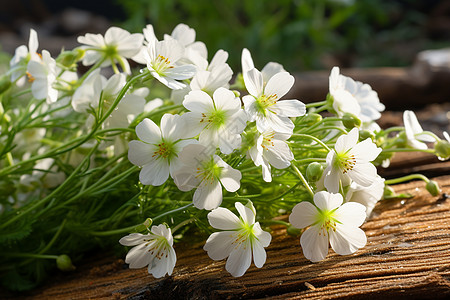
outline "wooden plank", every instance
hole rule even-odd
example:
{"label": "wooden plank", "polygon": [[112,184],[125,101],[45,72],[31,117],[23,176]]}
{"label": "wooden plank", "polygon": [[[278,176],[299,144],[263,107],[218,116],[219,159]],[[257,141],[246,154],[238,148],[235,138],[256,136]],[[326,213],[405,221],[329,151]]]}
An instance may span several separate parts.
{"label": "wooden plank", "polygon": [[[395,191],[414,193],[416,197],[406,200],[391,200],[378,203],[371,218],[362,227],[369,238],[366,247],[349,256],[338,256],[330,250],[327,259],[319,263],[311,263],[302,256],[298,237],[287,236],[283,227],[272,227],[273,241],[267,249],[267,262],[261,270],[252,266],[243,277],[233,278],[224,269],[224,261],[212,261],[202,249],[203,243],[192,245],[181,243],[176,245],[178,260],[172,276],[156,280],[143,269],[129,270],[123,260],[100,256],[92,258],[71,274],[58,273],[47,285],[26,295],[20,295],[20,299],[244,299],[252,298],[293,299],[335,299],[339,298],[402,299],[434,299],[450,297],[450,199],[430,196],[424,188],[424,183],[416,181],[395,186]],[[436,178],[445,193],[450,194],[450,175]],[[5,299],[18,299],[10,296]]]}

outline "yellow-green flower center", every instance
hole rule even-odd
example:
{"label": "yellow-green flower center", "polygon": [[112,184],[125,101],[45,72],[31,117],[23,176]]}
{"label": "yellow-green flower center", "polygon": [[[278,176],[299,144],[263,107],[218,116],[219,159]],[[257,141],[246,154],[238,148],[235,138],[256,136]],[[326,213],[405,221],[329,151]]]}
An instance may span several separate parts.
{"label": "yellow-green flower center", "polygon": [[202,118],[200,119],[200,123],[206,123],[206,128],[209,128],[218,129],[224,125],[226,121],[226,113],[223,111],[214,109],[213,111],[208,114],[202,113]]}
{"label": "yellow-green flower center", "polygon": [[335,218],[335,210],[319,210],[319,214],[317,216],[317,223],[320,225],[321,229],[319,232],[320,235],[323,231],[323,235],[326,232],[324,231],[329,232],[331,228],[331,230],[336,231],[336,225],[337,221]]}
{"label": "yellow-green flower center", "polygon": [[163,75],[164,71],[165,71],[169,68],[173,68],[172,64],[171,66],[171,61],[167,58],[159,54],[154,62],[153,60],[152,67],[159,75]]}
{"label": "yellow-green flower center", "polygon": [[103,47],[103,50],[105,57],[110,58],[114,58],[117,54],[118,56],[117,46],[115,45],[107,45]]}
{"label": "yellow-green flower center", "polygon": [[270,132],[269,134],[265,134],[263,137],[263,141],[262,141],[261,145],[264,150],[269,150],[269,148],[274,147],[274,142],[273,144],[274,136],[275,132]]}
{"label": "yellow-green flower center", "polygon": [[221,167],[215,162],[213,157],[211,157],[211,159],[204,162],[201,166],[197,168],[197,175],[195,176],[199,177],[201,181],[205,181],[210,183],[211,184],[215,181],[219,179],[221,176],[223,167]]}
{"label": "yellow-green flower center", "polygon": [[270,95],[266,95],[264,94],[257,98],[255,103],[257,112],[263,115],[264,116],[266,116],[267,110],[270,106],[272,106],[276,103],[278,98],[277,94]]}
{"label": "yellow-green flower center", "polygon": [[174,148],[173,144],[169,142],[161,141],[160,143],[156,145],[157,147],[152,156],[153,157],[159,158],[166,159],[170,160],[175,154],[176,153]]}
{"label": "yellow-green flower center", "polygon": [[355,156],[347,151],[348,152],[339,152],[341,153],[336,152],[333,163],[334,167],[339,169],[345,174],[353,169],[356,163],[356,159]]}
{"label": "yellow-green flower center", "polygon": [[[160,260],[163,258],[167,258],[169,253],[170,246],[166,238],[162,236],[157,236],[154,240],[154,242],[152,246],[148,249],[146,250],[155,258]],[[150,240],[144,240],[147,242],[146,245],[147,246],[151,243],[152,239],[148,239]]]}

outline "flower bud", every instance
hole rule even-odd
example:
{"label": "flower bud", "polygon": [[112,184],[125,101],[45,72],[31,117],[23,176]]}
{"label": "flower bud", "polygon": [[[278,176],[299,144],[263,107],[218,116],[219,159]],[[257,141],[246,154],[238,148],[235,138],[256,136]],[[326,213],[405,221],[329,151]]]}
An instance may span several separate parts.
{"label": "flower bud", "polygon": [[322,176],[324,168],[323,165],[317,162],[313,162],[309,164],[306,170],[306,176],[309,182],[315,182],[319,180]]}
{"label": "flower bud", "polygon": [[75,265],[74,267],[69,256],[64,254],[63,255],[59,255],[56,260],[57,267],[62,271],[71,271],[75,270]]}
{"label": "flower bud", "polygon": [[441,190],[437,182],[432,180],[431,180],[427,182],[426,187],[427,191],[433,196],[438,196],[441,192]]}
{"label": "flower bud", "polygon": [[294,227],[295,226],[289,225],[291,226],[288,226],[286,230],[288,235],[295,236],[299,236],[301,234],[302,230]]}
{"label": "flower bud", "polygon": [[442,160],[446,160],[450,158],[450,143],[444,140],[440,140],[435,143],[435,153],[441,161]]}
{"label": "flower bud", "polygon": [[152,222],[153,222],[151,218],[147,218],[142,224],[136,226],[135,229],[136,232],[141,232],[147,230],[151,230],[149,229],[152,224]]}
{"label": "flower bud", "polygon": [[361,121],[358,117],[353,114],[347,112],[343,114],[342,121],[342,122],[345,127],[350,130],[351,129],[355,127],[358,127],[358,129],[361,125]]}
{"label": "flower bud", "polygon": [[10,78],[6,76],[2,76],[0,79],[0,95],[2,94],[10,88],[11,84]]}
{"label": "flower bud", "polygon": [[314,113],[308,113],[301,119],[301,123],[302,125],[311,126],[321,121],[322,120],[322,116],[320,114]]}
{"label": "flower bud", "polygon": [[236,76],[235,82],[232,87],[241,90],[245,90],[245,84],[244,80],[243,75],[244,74],[240,73]]}
{"label": "flower bud", "polygon": [[231,90],[234,94],[236,98],[239,98],[241,95],[239,91],[237,90]]}
{"label": "flower bud", "polygon": [[76,63],[84,57],[85,51],[85,50],[78,48],[71,51],[65,51],[60,54],[57,59],[57,62],[64,66],[68,68],[74,67]]}
{"label": "flower bud", "polygon": [[380,153],[377,158],[373,161],[374,164],[378,166],[378,165],[382,165],[385,160],[389,160],[393,157],[394,153],[392,152],[380,152]]}
{"label": "flower bud", "polygon": [[388,185],[385,185],[384,189],[383,198],[387,198],[395,196],[396,194],[394,189]]}
{"label": "flower bud", "polygon": [[367,130],[361,130],[359,134],[360,138],[360,140],[364,140],[368,138],[371,138],[373,140],[375,137],[374,133]]}

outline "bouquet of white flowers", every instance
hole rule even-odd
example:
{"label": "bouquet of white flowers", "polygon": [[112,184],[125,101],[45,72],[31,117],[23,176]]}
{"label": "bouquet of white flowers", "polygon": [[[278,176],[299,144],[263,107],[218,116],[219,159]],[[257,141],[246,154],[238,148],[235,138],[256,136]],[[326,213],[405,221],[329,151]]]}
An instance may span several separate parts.
{"label": "bouquet of white flowers", "polygon": [[[104,34],[87,34],[78,38],[80,47],[62,52],[54,59],[46,49],[39,52],[37,33],[31,29],[28,47],[20,45],[11,61],[9,70],[0,79],[0,238],[1,283],[10,288],[19,290],[34,287],[55,264],[61,270],[73,270],[71,258],[78,259],[89,250],[113,247],[132,246],[125,258],[131,268],[148,267],[148,272],[158,278],[172,273],[177,261],[173,243],[198,231],[207,238],[204,249],[213,260],[227,259],[226,270],[233,276],[242,276],[253,262],[260,269],[266,261],[265,247],[271,243],[270,224],[285,225],[288,233],[299,235],[304,256],[313,262],[325,259],[330,245],[337,254],[348,255],[365,246],[367,239],[360,227],[380,199],[406,195],[394,195],[388,185],[412,179],[424,180],[430,193],[437,196],[440,187],[419,173],[388,181],[378,175],[376,165],[387,167],[394,152],[417,151],[432,153],[444,160],[450,157],[449,136],[444,141],[431,132],[423,131],[413,111],[404,111],[404,127],[381,129],[376,122],[384,108],[370,86],[340,74],[339,67],[332,68],[329,80],[329,93],[324,101],[306,104],[297,99],[282,99],[294,85],[294,77],[278,63],[270,62],[260,70],[256,68],[248,49],[242,51],[242,69],[231,84],[233,72],[227,63],[228,53],[219,49],[209,62],[206,44],[195,40],[195,31],[181,23],[161,40],[156,37],[151,24],[135,35],[115,26]],[[129,60],[142,65],[134,75]],[[273,217],[289,213],[289,223]],[[88,68],[84,75],[76,71],[80,63]]]}

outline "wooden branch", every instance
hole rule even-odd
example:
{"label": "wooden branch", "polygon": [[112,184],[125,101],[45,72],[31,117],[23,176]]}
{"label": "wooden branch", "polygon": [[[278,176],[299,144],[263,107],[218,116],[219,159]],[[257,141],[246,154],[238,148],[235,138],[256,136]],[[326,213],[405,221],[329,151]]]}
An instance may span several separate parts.
{"label": "wooden branch", "polygon": [[[246,299],[250,298],[293,299],[408,299],[444,299],[450,297],[450,200],[443,197],[431,197],[424,188],[424,183],[416,181],[395,186],[395,191],[413,193],[416,197],[406,200],[385,200],[378,203],[371,218],[362,226],[368,237],[367,246],[350,256],[340,256],[331,251],[326,259],[319,263],[310,263],[302,254],[298,237],[287,236],[283,227],[272,227],[273,240],[267,250],[267,263],[259,270],[252,265],[243,277],[234,278],[224,270],[225,261],[212,261],[202,249],[203,244],[191,245],[184,243],[175,245],[178,259],[173,276],[155,280],[145,269],[129,270],[123,260],[110,257],[94,258],[70,274],[58,274],[45,286],[26,295],[19,295],[20,299]],[[445,193],[450,194],[450,176],[436,178]],[[11,295],[3,299],[19,299]]]}

